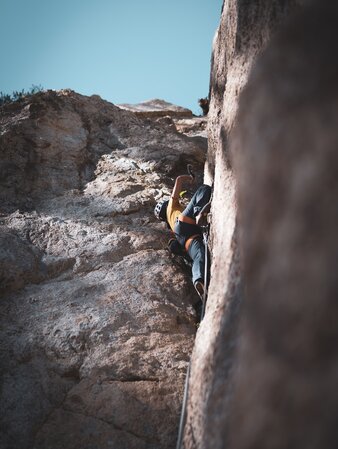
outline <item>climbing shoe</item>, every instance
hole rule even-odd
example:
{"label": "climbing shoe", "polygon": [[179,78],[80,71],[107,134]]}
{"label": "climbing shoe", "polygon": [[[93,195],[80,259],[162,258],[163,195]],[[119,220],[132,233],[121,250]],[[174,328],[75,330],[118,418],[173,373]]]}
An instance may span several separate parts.
{"label": "climbing shoe", "polygon": [[204,286],[202,282],[200,281],[202,280],[197,280],[196,282],[195,280],[194,286],[201,299],[203,300],[204,294]]}

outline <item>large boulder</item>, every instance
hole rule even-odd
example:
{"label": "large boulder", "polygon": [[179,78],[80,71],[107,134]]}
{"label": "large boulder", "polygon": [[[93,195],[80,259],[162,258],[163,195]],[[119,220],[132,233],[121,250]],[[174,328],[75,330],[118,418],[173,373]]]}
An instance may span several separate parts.
{"label": "large boulder", "polygon": [[0,272],[2,284],[0,308],[1,368],[0,446],[5,449],[54,448],[171,448],[175,444],[185,373],[195,334],[197,317],[194,307],[198,299],[190,280],[190,268],[170,256],[166,249],[166,229],[152,216],[156,199],[168,198],[176,174],[185,172],[187,163],[192,163],[197,172],[202,169],[205,151],[191,139],[164,125],[138,117],[94,96],[85,97],[70,91],[42,92],[1,108],[1,166],[5,176],[1,176]]}

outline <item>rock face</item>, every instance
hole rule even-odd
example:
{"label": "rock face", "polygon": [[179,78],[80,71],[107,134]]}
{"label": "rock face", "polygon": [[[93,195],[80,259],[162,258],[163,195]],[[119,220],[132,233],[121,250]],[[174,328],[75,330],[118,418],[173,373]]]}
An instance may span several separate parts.
{"label": "rock face", "polygon": [[[154,99],[138,104],[119,104],[118,107],[124,110],[131,111],[135,113],[139,117],[154,119],[158,123],[167,126],[191,137],[200,136],[207,140],[207,134],[206,130],[207,124],[207,118],[194,116],[193,115],[191,110],[175,105],[159,99]],[[201,146],[203,141],[199,142]]]}
{"label": "rock face", "polygon": [[153,99],[137,104],[119,104],[118,107],[122,109],[134,112],[136,115],[144,117],[152,118],[156,118],[168,116],[174,118],[183,118],[192,117],[192,113],[191,110],[172,104],[160,99]]}
{"label": "rock face", "polygon": [[189,269],[170,257],[166,249],[166,230],[152,217],[155,200],[169,195],[175,175],[185,172],[187,163],[192,163],[196,170],[201,169],[205,156],[205,146],[167,126],[120,109],[96,96],[86,97],[67,91],[55,92],[47,91],[1,108],[1,177],[0,257],[1,301],[0,305],[1,371],[0,447],[5,449],[56,448],[171,448],[175,444],[184,379],[196,329],[196,314],[194,308],[197,298],[189,280]]}
{"label": "rock face", "polygon": [[175,125],[177,130],[187,135],[192,137],[199,136],[207,138],[207,117],[198,117],[178,119],[174,120]]}
{"label": "rock face", "polygon": [[338,59],[331,57],[338,51],[338,8],[336,3],[316,1],[303,9],[273,41],[258,63],[241,98],[236,135],[233,142],[238,183],[242,257],[246,291],[243,313],[242,333],[232,412],[232,448],[240,449],[259,448],[321,448],[338,446],[337,412],[338,408],[337,389],[338,367],[337,295],[338,291],[337,259],[338,249],[337,229],[338,213],[335,205],[338,194],[338,138],[336,125],[338,117],[337,87]]}
{"label": "rock face", "polygon": [[[211,74],[211,92],[208,122],[209,149],[205,175],[206,181],[214,184],[214,190],[212,210],[212,244],[213,252],[212,273],[206,315],[199,329],[194,347],[187,418],[184,443],[186,448],[229,448],[229,428],[232,411],[231,403],[238,336],[238,324],[243,293],[239,260],[236,195],[236,181],[229,142],[230,135],[236,121],[239,95],[247,81],[249,73],[258,55],[267,44],[272,33],[297,5],[296,1],[249,1],[230,0],[224,2],[220,25],[214,40]],[[252,384],[247,375],[247,389]],[[235,429],[241,433],[239,424]]]}
{"label": "rock face", "polygon": [[[184,172],[187,162],[202,166],[206,146],[196,121],[166,117],[149,118],[122,110],[96,97],[86,98],[71,92],[46,92],[5,107],[1,117],[1,177],[0,266],[2,297],[0,306],[1,370],[1,448],[38,448],[173,448],[175,444],[184,378],[195,335],[196,316],[193,306],[196,300],[186,269],[165,252],[165,231],[152,217],[153,200],[168,196],[175,175]],[[206,316],[198,329],[193,352],[184,449],[234,449],[335,448],[338,444],[336,420],[337,332],[335,320],[337,288],[337,145],[337,77],[338,7],[330,1],[225,0],[220,25],[214,41],[208,126],[209,149],[204,178],[214,184],[211,244],[213,251],[212,272]],[[179,120],[184,135],[177,133]]]}

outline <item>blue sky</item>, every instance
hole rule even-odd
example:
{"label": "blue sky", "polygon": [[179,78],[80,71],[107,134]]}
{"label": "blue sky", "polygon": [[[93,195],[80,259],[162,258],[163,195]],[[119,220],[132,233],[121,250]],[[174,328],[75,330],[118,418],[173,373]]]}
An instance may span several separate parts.
{"label": "blue sky", "polygon": [[28,89],[33,85],[41,85],[46,89],[56,89],[69,88],[85,95],[98,94],[103,98],[114,103],[136,103],[154,98],[159,98],[191,109],[198,115],[201,111],[196,100],[208,95],[211,51],[213,37],[219,22],[223,0],[0,0],[0,47],[2,58],[0,74],[0,92],[11,93],[15,90]]}

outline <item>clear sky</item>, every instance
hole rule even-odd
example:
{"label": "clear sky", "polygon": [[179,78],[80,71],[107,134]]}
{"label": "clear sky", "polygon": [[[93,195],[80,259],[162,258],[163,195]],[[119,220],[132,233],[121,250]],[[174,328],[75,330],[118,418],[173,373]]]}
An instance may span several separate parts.
{"label": "clear sky", "polygon": [[211,51],[213,38],[219,22],[223,0],[0,0],[0,48],[1,52],[0,91],[10,94],[15,90],[28,89],[33,85],[42,85],[44,89],[56,89],[69,88],[85,95],[98,94],[103,98],[114,103],[136,103],[154,98],[159,98],[192,109],[195,114],[201,114],[197,99],[208,95]]}

